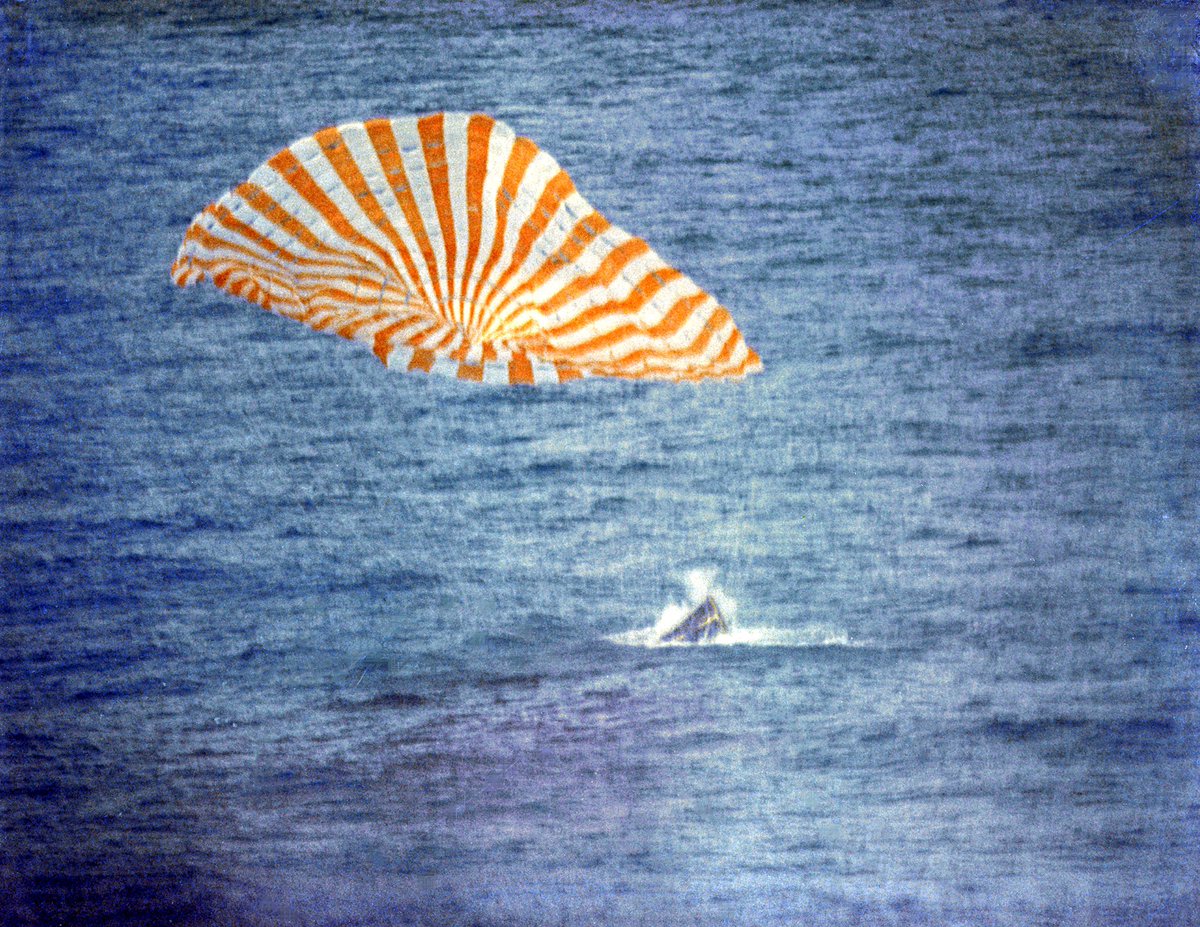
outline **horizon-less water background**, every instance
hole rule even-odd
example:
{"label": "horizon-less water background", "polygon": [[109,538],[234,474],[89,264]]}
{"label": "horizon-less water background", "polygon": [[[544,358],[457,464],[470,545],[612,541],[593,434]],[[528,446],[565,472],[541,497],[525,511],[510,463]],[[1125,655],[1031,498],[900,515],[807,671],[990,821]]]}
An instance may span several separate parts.
{"label": "horizon-less water background", "polygon": [[[1197,467],[1200,431],[1195,8],[1145,3],[464,5],[240,5],[236,14],[197,4],[4,3],[0,266],[0,921],[6,924],[737,924],[1173,925],[1199,923]],[[489,111],[555,154],[593,204],[722,298],[766,364],[745,383],[683,386],[593,382],[538,390],[493,389],[387,372],[367,353],[206,289],[175,291],[167,271],[189,218],[277,149],[325,124],[442,109]],[[742,645],[654,649],[632,645],[698,568],[737,603]]]}

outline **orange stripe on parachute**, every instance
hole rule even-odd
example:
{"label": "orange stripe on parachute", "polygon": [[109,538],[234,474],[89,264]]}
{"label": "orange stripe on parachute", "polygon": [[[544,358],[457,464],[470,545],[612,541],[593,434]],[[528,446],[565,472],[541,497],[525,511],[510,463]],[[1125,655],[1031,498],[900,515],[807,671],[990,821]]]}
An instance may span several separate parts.
{"label": "orange stripe on parachute", "polygon": [[353,340],[358,332],[363,328],[373,323],[383,321],[392,317],[386,313],[375,313],[368,315],[362,315],[357,319],[339,328],[336,332],[339,336],[348,340]]}
{"label": "orange stripe on parachute", "polygon": [[[260,262],[262,257],[252,250],[227,239],[217,237],[202,229],[197,229],[192,239],[200,242],[211,251],[218,252],[226,251],[245,256],[245,261],[241,265],[247,273],[263,276],[285,288],[290,285],[282,274],[285,268],[264,266]],[[194,268],[207,269],[229,260],[229,257],[206,258],[194,254],[189,256],[186,263],[190,262]]]}
{"label": "orange stripe on parachute", "polygon": [[391,340],[394,335],[408,326],[409,322],[397,322],[382,329],[375,334],[373,341],[373,352],[382,363],[387,367],[392,350]]}
{"label": "orange stripe on parachute", "polygon": [[[323,268],[346,267],[346,255],[320,245],[315,249],[341,258],[343,262],[330,262],[300,257],[280,247],[248,225],[238,220],[228,208],[219,205],[211,212],[215,220],[227,230],[269,252],[266,257],[227,237],[220,238],[195,225],[189,231],[189,239],[200,241],[213,251],[231,250],[244,255],[254,271],[260,270],[285,289],[295,290],[302,278],[311,277],[342,280],[348,279],[345,274],[323,274],[317,273],[297,275],[296,271],[305,267]],[[362,263],[360,258],[356,268],[362,280],[379,274],[378,268]]]}
{"label": "orange stripe on parachute", "polygon": [[[559,337],[579,332],[602,319],[615,315],[633,317],[661,290],[672,281],[682,276],[679,272],[668,268],[647,274],[624,300],[607,302],[583,311],[554,329],[554,334]],[[704,292],[678,300],[658,324],[649,328],[630,323],[620,326],[608,335],[598,336],[605,339],[626,328],[647,334],[668,335],[682,326],[693,310],[708,298]]]}
{"label": "orange stripe on parachute", "polygon": [[444,301],[432,247],[412,191],[401,157],[398,143],[390,121],[384,118],[365,123],[365,127],[382,165],[390,187],[407,222],[424,260],[434,292],[426,297],[433,307],[441,306]]}
{"label": "orange stripe on parachute", "polygon": [[649,251],[649,245],[641,239],[632,238],[615,249],[607,255],[595,272],[585,277],[581,277],[569,284],[537,308],[541,316],[549,316],[558,309],[592,288],[608,286],[624,268],[634,260]]}
{"label": "orange stripe on parachute", "polygon": [[498,354],[495,346],[490,343],[474,344],[464,340],[449,356],[453,361],[468,362],[473,348],[477,350],[481,362],[488,362],[497,360]]}
{"label": "orange stripe on parachute", "polygon": [[[258,185],[247,182],[238,186],[234,192],[248,205],[257,211],[262,217],[309,250],[320,253],[335,254],[346,260],[346,253],[332,248],[314,235],[308,227],[279,203]],[[305,260],[296,255],[297,260]]]}
{"label": "orange stripe on parachute", "polygon": [[[466,192],[468,237],[462,282],[464,298],[478,254],[482,232],[483,187],[487,171],[487,156],[494,119],[480,114],[473,114],[468,121],[467,134],[468,153],[466,171]],[[466,325],[470,331],[473,324],[473,307],[467,306],[466,311]]]}
{"label": "orange stripe on parachute", "polygon": [[[677,334],[691,319],[696,307],[710,299],[707,294],[701,293],[679,301],[670,313],[657,325],[646,329],[633,325],[621,326],[606,334],[598,336],[572,348],[572,352],[577,352],[584,355],[615,348],[627,340],[641,336],[664,340]],[[717,306],[712,317],[689,346],[682,348],[654,348],[640,349],[650,352],[652,356],[699,357],[719,327],[719,316],[724,310]]]}
{"label": "orange stripe on parachute", "polygon": [[[735,328],[731,335],[731,341],[721,353],[725,360],[708,361],[702,356],[725,322],[730,320],[728,312],[718,305],[709,321],[689,345],[681,349],[646,348],[638,349],[609,363],[625,367],[629,367],[655,359],[688,360],[692,366],[698,363],[717,365],[728,361],[728,357],[742,338]],[[630,332],[628,328],[618,333],[622,336],[607,343],[605,338],[599,338],[573,349],[562,351],[565,356],[583,360],[602,347],[610,347],[633,335],[645,333],[635,329]],[[670,321],[671,331],[657,333],[655,337],[667,337],[679,331],[691,316],[691,306],[686,306]],[[707,294],[699,293],[680,302],[685,303],[692,301],[704,302],[710,298]]]}
{"label": "orange stripe on parachute", "polygon": [[439,113],[418,120],[417,127],[421,140],[427,174],[441,230],[447,285],[447,305],[443,307],[442,315],[451,321],[451,311],[455,293],[454,281],[457,246],[449,188],[449,173],[444,140],[444,114]]}
{"label": "orange stripe on parachute", "polygon": [[[537,146],[526,138],[518,137],[514,142],[496,198],[496,228],[491,251],[480,274],[480,278],[471,298],[472,303],[479,305],[484,297],[484,285],[502,254],[509,211],[519,192],[520,184],[528,168],[538,152]],[[478,323],[484,322],[479,318]]]}
{"label": "orange stripe on parachute", "polygon": [[399,232],[390,221],[364,177],[338,129],[329,128],[319,131],[314,137],[324,152],[326,158],[368,218],[388,239],[396,250],[405,268],[406,274],[396,276],[407,289],[420,291],[420,277],[412,257]]}
{"label": "orange stripe on parachute", "polygon": [[284,149],[267,162],[313,207],[318,211],[330,226],[347,240],[363,248],[378,257],[386,267],[399,277],[399,271],[386,251],[356,230],[289,149]]}
{"label": "orange stripe on parachute", "polygon": [[[593,212],[576,223],[564,243],[553,253],[546,260],[529,279],[516,289],[505,303],[509,303],[527,293],[531,293],[548,281],[564,267],[575,261],[594,240],[612,226],[600,213]],[[497,307],[497,312],[501,312],[501,307]]]}
{"label": "orange stripe on parachute", "polygon": [[535,381],[532,365],[528,357],[523,354],[514,354],[509,363],[508,372],[510,385],[534,385]]}
{"label": "orange stripe on parachute", "polygon": [[422,371],[427,373],[431,371],[435,359],[435,355],[433,351],[424,349],[417,349],[414,352],[407,369],[411,371],[417,370]]}
{"label": "orange stripe on parachute", "polygon": [[[286,263],[297,264],[307,261],[293,251],[286,249],[236,217],[231,210],[222,205],[217,205],[212,213],[215,220],[230,231],[234,231],[241,237],[257,246],[261,250],[267,252],[268,259],[276,263]],[[197,227],[196,232],[204,234],[211,234]]]}
{"label": "orange stripe on parachute", "polygon": [[[513,275],[521,268],[531,251],[534,243],[548,228],[561,201],[574,192],[574,186],[566,172],[560,170],[547,185],[536,203],[530,216],[521,227],[509,266],[495,284],[494,291],[498,292],[503,290]],[[492,311],[499,314],[517,296],[515,292],[505,297]]]}

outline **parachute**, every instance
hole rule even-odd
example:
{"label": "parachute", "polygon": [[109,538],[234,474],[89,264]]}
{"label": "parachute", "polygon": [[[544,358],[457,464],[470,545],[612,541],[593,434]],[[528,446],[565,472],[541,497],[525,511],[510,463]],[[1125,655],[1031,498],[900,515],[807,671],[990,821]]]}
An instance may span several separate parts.
{"label": "parachute", "polygon": [[563,382],[589,376],[679,381],[739,377],[761,370],[761,359],[744,341],[729,312],[685,275],[665,263],[644,241],[614,226],[588,204],[554,158],[487,115],[442,113],[417,118],[381,119],[322,129],[275,154],[238,186],[199,213],[189,226],[170,273],[181,288],[209,278],[218,288],[280,315],[367,345],[387,367],[446,374],[470,381],[513,384]]}

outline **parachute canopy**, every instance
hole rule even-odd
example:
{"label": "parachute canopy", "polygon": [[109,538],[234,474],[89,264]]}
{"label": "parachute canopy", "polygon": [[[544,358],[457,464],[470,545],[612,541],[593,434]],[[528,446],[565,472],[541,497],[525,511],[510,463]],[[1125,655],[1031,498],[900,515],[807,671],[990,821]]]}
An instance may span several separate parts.
{"label": "parachute canopy", "polygon": [[323,129],[274,155],[244,182],[199,213],[189,227],[172,268],[172,279],[183,288],[208,277],[218,288],[313,328],[367,344],[387,367],[443,373],[474,381],[521,384],[565,381],[587,376],[677,380],[739,377],[761,369],[760,357],[746,345],[728,311],[679,271],[665,264],[646,242],[612,225],[588,204],[556,161],[527,139],[486,115],[441,113],[418,118],[382,119]]}

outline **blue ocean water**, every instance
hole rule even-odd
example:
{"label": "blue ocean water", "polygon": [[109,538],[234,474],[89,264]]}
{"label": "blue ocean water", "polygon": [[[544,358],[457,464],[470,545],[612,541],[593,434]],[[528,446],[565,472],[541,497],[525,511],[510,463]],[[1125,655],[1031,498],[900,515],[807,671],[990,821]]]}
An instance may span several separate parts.
{"label": "blue ocean water", "polygon": [[[1185,4],[1026,3],[470,4],[179,4],[5,3],[0,220],[0,922],[11,924],[1115,925],[1200,923],[1199,523],[1200,343],[1195,9]],[[746,383],[687,386],[593,382],[535,390],[493,389],[387,372],[367,353],[206,289],[176,291],[167,272],[189,218],[283,145],[326,124],[442,110],[488,111],[555,154],[590,201],[722,299],[766,365]],[[720,647],[639,646],[695,570],[736,603],[736,638]]]}

